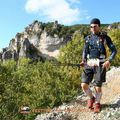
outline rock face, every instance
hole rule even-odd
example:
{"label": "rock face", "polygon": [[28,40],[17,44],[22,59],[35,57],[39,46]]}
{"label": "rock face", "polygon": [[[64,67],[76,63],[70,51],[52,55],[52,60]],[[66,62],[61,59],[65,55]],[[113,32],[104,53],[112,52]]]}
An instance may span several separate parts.
{"label": "rock face", "polygon": [[[55,58],[57,57],[59,53],[59,49],[64,45],[67,38],[60,37],[56,34],[56,30],[58,33],[58,29],[59,31],[61,24],[60,26],[56,20],[55,22],[50,24],[52,26],[48,28],[49,25],[44,23],[42,23],[36,20],[31,24],[25,28],[25,31],[21,33],[17,33],[15,37],[10,42],[8,47],[3,49],[1,53],[0,54],[0,58],[3,62],[4,61],[8,59],[12,59],[16,60],[22,57],[25,57],[35,59],[47,58],[48,59]],[[52,36],[51,34],[52,31]],[[70,38],[69,39],[70,41]]]}

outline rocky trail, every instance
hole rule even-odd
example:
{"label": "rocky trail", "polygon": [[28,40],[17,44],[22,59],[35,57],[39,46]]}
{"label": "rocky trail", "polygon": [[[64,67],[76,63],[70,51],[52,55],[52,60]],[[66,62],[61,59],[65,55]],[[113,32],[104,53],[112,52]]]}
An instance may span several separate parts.
{"label": "rocky trail", "polygon": [[[64,104],[60,106],[58,107],[60,108],[55,108],[49,113],[38,115],[35,120],[120,120],[120,67],[116,68],[114,67],[112,68],[107,73],[107,81],[103,86],[103,93],[101,102],[102,106],[102,109],[100,113],[95,113],[91,110],[89,110],[86,106],[86,102],[87,98],[85,94],[80,95],[78,96],[72,101],[68,104]],[[93,88],[91,85],[91,89],[93,90]]]}

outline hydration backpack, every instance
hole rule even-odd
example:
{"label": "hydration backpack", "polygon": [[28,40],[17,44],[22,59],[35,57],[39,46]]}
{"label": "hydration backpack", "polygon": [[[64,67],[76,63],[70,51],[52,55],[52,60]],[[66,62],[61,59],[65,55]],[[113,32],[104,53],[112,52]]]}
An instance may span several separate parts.
{"label": "hydration backpack", "polygon": [[87,58],[90,59],[101,58],[101,59],[106,57],[106,51],[105,46],[106,42],[105,37],[107,34],[103,32],[100,32],[99,35],[91,35],[87,36],[85,41],[87,45]]}

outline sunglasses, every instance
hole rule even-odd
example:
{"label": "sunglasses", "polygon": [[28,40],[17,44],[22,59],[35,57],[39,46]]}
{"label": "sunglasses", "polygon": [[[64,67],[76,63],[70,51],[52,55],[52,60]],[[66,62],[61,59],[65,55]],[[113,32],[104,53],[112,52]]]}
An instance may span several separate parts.
{"label": "sunglasses", "polygon": [[98,26],[96,25],[94,26],[90,26],[90,28],[96,28]]}

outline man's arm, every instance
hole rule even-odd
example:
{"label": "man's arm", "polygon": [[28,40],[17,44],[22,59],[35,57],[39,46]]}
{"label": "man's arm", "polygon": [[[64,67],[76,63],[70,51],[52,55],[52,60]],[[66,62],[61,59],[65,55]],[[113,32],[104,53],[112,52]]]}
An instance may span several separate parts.
{"label": "man's arm", "polygon": [[109,36],[106,36],[106,43],[109,48],[111,52],[111,54],[108,60],[111,62],[115,57],[117,52],[116,48],[111,39]]}
{"label": "man's arm", "polygon": [[111,52],[111,54],[107,61],[104,62],[103,65],[104,68],[109,68],[110,64],[110,62],[114,59],[117,52],[115,45],[113,44],[111,38],[108,36],[106,36],[106,43],[109,48]]}
{"label": "man's arm", "polygon": [[82,59],[85,63],[87,60],[87,56],[89,53],[89,44],[87,39],[85,39],[85,41],[83,51],[82,55]]}
{"label": "man's arm", "polygon": [[84,46],[82,56],[82,62],[79,64],[82,66],[84,66],[87,60],[87,56],[89,52],[89,44],[87,38],[85,38]]}

